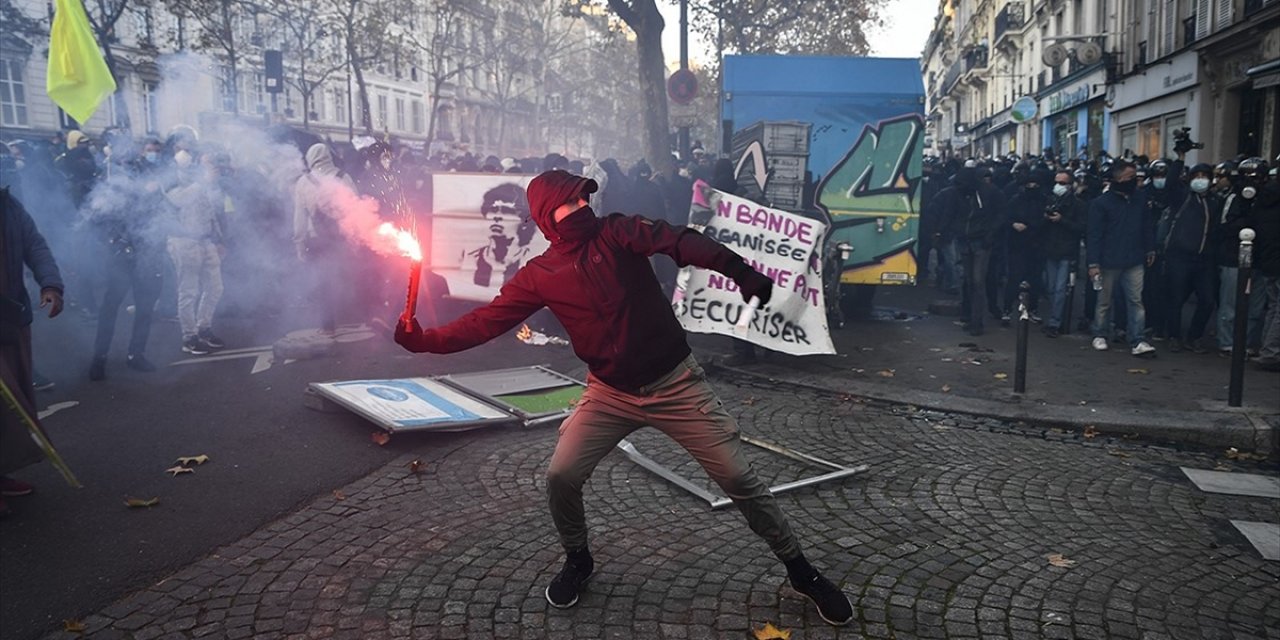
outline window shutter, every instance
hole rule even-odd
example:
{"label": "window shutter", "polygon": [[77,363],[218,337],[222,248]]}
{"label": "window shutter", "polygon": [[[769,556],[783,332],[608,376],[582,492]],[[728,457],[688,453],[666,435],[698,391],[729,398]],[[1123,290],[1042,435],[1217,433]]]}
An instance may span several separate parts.
{"label": "window shutter", "polygon": [[1199,40],[1208,36],[1211,32],[1211,0],[1195,0],[1196,30],[1196,39]]}
{"label": "window shutter", "polygon": [[1215,30],[1221,30],[1231,26],[1233,19],[1233,0],[1216,0],[1217,5]]}
{"label": "window shutter", "polygon": [[1161,52],[1162,55],[1167,55],[1177,48],[1175,25],[1176,24],[1177,0],[1165,0],[1163,11],[1164,11],[1163,20],[1164,31]]}

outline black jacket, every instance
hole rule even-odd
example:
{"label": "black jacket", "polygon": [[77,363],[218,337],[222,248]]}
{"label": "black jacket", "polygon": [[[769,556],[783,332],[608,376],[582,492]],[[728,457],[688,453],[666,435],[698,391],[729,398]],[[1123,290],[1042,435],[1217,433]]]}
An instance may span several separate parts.
{"label": "black jacket", "polygon": [[1254,223],[1256,234],[1254,253],[1254,268],[1269,277],[1280,278],[1280,182],[1272,180],[1260,190],[1255,207]]}
{"label": "black jacket", "polygon": [[980,180],[977,185],[969,189],[957,184],[942,190],[937,196],[939,219],[943,237],[956,239],[962,242],[983,244],[990,247],[1006,222],[1007,201],[999,189]]}
{"label": "black jacket", "polygon": [[1046,217],[1039,229],[1039,243],[1046,259],[1078,259],[1080,242],[1086,229],[1087,209],[1085,203],[1073,195],[1069,194],[1063,197],[1051,199],[1049,207],[1061,215],[1059,222],[1050,222]]}
{"label": "black jacket", "polygon": [[1167,255],[1183,258],[1192,257],[1212,257],[1214,249],[1214,243],[1220,222],[1222,203],[1213,193],[1198,194],[1193,192],[1188,192],[1182,203],[1171,215],[1166,236],[1160,240],[1161,248]]}
{"label": "black jacket", "polygon": [[660,252],[670,256],[681,266],[692,265],[717,271],[742,284],[745,278],[760,277],[738,254],[706,236],[688,228],[619,213],[600,218],[587,206],[557,223],[552,219],[555,208],[569,196],[546,193],[552,190],[573,191],[564,185],[542,183],[538,178],[527,187],[532,217],[552,245],[542,254],[529,261],[506,283],[493,301],[438,329],[417,330],[396,340],[413,352],[451,353],[477,346],[510,330],[546,305],[566,329],[576,355],[586,363],[592,373],[610,386],[630,392],[670,372],[691,352],[684,333],[650,266],[649,257]]}
{"label": "black jacket", "polygon": [[1246,228],[1256,228],[1254,221],[1254,209],[1257,199],[1251,200],[1245,199],[1237,190],[1227,196],[1222,209],[1221,220],[1216,238],[1217,258],[1217,264],[1221,266],[1236,268],[1238,264],[1239,236],[1240,231]]}
{"label": "black jacket", "polygon": [[1125,269],[1144,264],[1147,254],[1155,252],[1155,231],[1147,205],[1147,196],[1142,188],[1127,197],[1115,191],[1107,191],[1091,203],[1087,227],[1086,253],[1088,266],[1097,265],[1105,269]]}
{"label": "black jacket", "polygon": [[[1009,248],[1011,252],[1023,254],[1040,250],[1040,228],[1045,222],[1044,213],[1049,200],[1040,188],[1032,190],[1021,189],[1009,200],[1006,230],[1009,240]],[[1020,233],[1011,227],[1012,223],[1022,223],[1028,227]]]}

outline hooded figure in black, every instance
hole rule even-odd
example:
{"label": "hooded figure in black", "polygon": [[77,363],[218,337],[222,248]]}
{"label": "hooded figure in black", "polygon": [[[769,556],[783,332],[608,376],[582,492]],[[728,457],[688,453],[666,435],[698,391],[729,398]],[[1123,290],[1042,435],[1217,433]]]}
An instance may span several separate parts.
{"label": "hooded figure in black", "polygon": [[984,315],[987,309],[987,274],[994,244],[1005,223],[1006,211],[1006,200],[998,188],[980,179],[976,167],[966,166],[958,170],[952,187],[944,190],[938,194],[940,221],[944,237],[955,239],[963,268],[962,318],[966,319],[966,329],[974,336],[984,333]]}
{"label": "hooded figure in black", "polygon": [[1028,308],[1034,320],[1042,288],[1040,275],[1045,264],[1040,244],[1040,229],[1045,221],[1044,214],[1050,202],[1045,190],[1053,181],[1053,175],[1045,168],[1025,174],[1021,188],[1008,203],[1009,215],[1005,238],[1009,269],[1005,289],[1003,310],[1006,318],[1013,312],[1022,281],[1030,285]]}
{"label": "hooded figure in black", "polygon": [[648,258],[659,252],[670,256],[681,266],[692,265],[717,271],[736,281],[744,300],[755,296],[767,305],[774,284],[728,248],[691,229],[618,212],[599,219],[587,204],[587,196],[597,190],[595,181],[555,169],[533,179],[527,190],[532,217],[551,245],[519,270],[492,302],[443,327],[423,330],[415,320],[397,323],[396,341],[412,352],[450,353],[477,346],[510,330],[546,305],[565,328],[576,354],[589,365],[588,385],[579,403],[560,428],[557,447],[548,468],[547,489],[552,515],[567,557],[563,568],[546,589],[546,599],[556,608],[572,607],[595,567],[588,543],[581,489],[600,460],[631,432],[650,424],[684,446],[737,504],[751,527],[786,565],[793,586],[816,602],[823,618],[838,625],[853,619],[849,600],[805,560],[795,537],[771,493],[743,457],[737,427],[706,382],[704,373],[693,359],[682,328],[655,277]]}

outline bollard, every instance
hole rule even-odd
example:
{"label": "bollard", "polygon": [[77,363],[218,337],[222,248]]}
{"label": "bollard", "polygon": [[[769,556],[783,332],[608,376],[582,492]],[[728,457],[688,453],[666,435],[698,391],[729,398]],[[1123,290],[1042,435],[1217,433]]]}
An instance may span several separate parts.
{"label": "bollard", "polygon": [[1071,332],[1071,318],[1073,310],[1074,293],[1077,273],[1076,274],[1077,265],[1073,260],[1069,266],[1064,309],[1063,308],[1061,324],[1059,331],[1061,335],[1069,335]]}
{"label": "bollard", "polygon": [[1245,360],[1248,338],[1248,325],[1250,284],[1252,268],[1252,242],[1256,234],[1251,228],[1244,228],[1239,233],[1238,273],[1237,277],[1236,294],[1228,405],[1232,407],[1242,407],[1243,380]]}
{"label": "bollard", "polygon": [[1024,281],[1020,283],[1015,373],[1014,388],[1015,393],[1024,393],[1026,386],[1026,373],[1028,340],[1030,323],[1029,308],[1029,292],[1030,286],[1028,282]]}

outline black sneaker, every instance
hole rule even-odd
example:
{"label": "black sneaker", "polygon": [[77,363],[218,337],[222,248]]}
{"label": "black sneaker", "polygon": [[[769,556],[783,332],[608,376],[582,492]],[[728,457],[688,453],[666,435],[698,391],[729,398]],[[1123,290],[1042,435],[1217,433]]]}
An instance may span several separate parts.
{"label": "black sneaker", "polygon": [[793,578],[789,581],[796,591],[810,599],[815,605],[821,617],[830,624],[837,626],[847,625],[853,618],[853,608],[847,596],[837,587],[819,573],[814,572],[806,579],[798,580]]}
{"label": "black sneaker", "polygon": [[564,566],[546,589],[545,594],[546,599],[554,608],[570,608],[578,602],[581,589],[593,573],[593,561],[590,555],[586,554],[585,558],[575,559],[566,559]]}
{"label": "black sneaker", "polygon": [[89,377],[91,381],[100,381],[105,379],[105,369],[106,361],[104,357],[93,357],[89,371]]}
{"label": "black sneaker", "polygon": [[182,351],[195,355],[204,355],[210,353],[210,348],[206,343],[196,336],[189,336],[183,340]]}
{"label": "black sneaker", "polygon": [[199,331],[198,336],[207,346],[213,349],[221,349],[225,347],[225,343],[218,337],[212,333],[211,329],[206,328]]}
{"label": "black sneaker", "polygon": [[126,365],[131,369],[142,372],[152,372],[156,371],[155,365],[149,361],[141,354],[130,354],[127,357]]}

